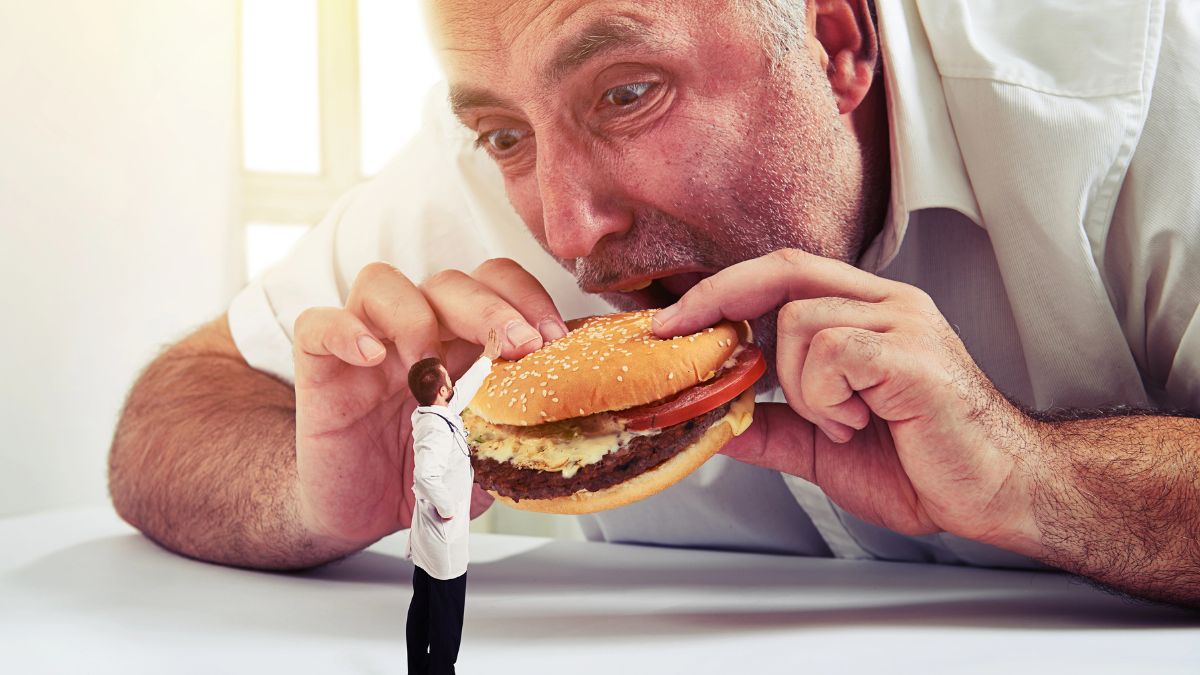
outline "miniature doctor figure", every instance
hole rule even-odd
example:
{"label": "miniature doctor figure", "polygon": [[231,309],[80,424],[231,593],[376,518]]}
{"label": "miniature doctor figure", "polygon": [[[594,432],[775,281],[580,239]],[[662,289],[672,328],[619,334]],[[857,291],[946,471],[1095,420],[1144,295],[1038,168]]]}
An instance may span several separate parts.
{"label": "miniature doctor figure", "polygon": [[413,488],[416,498],[406,557],[413,561],[413,595],[407,618],[406,636],[410,674],[454,673],[463,624],[468,553],[468,531],[473,484],[473,472],[461,414],[484,381],[501,349],[495,329],[489,332],[488,343],[480,357],[454,385],[440,359],[434,357],[415,362],[408,374],[409,387],[418,405],[411,418],[415,464]]}

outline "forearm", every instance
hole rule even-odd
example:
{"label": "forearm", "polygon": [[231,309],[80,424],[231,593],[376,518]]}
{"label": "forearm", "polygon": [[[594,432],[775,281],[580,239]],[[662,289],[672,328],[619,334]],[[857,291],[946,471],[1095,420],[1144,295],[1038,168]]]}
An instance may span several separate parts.
{"label": "forearm", "polygon": [[1047,421],[1040,424],[1042,441],[1036,459],[1024,463],[1031,475],[1029,499],[1034,528],[1013,539],[1010,548],[1134,595],[1200,607],[1200,420],[1165,416],[1110,416],[1091,419]]}
{"label": "forearm", "polygon": [[255,370],[233,356],[166,353],[150,365],[132,389],[120,419],[110,452],[109,475],[111,496],[118,514],[153,540],[183,555],[223,564],[268,569],[290,569],[314,566],[350,552],[310,535],[300,516],[295,458],[295,405],[291,387]]}

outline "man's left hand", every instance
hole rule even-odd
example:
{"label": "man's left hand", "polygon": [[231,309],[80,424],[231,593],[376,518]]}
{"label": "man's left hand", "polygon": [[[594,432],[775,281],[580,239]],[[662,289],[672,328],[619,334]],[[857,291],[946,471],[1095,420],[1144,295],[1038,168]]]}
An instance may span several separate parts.
{"label": "man's left hand", "polygon": [[841,507],[870,522],[910,535],[942,531],[1002,546],[1037,535],[1032,520],[1029,476],[1039,440],[1037,425],[1000,394],[971,358],[960,339],[926,293],[912,286],[876,276],[846,264],[790,248],[731,266],[703,280],[654,319],[658,337],[693,333],[720,320],[753,319],[779,308],[775,368],[788,404],[758,404],[754,423],[721,451],[735,459],[796,475],[817,484]]}

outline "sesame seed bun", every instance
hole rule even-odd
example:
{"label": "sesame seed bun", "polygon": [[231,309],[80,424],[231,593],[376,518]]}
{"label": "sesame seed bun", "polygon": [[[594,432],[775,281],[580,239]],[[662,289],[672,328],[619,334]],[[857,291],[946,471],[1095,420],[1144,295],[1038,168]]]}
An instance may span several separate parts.
{"label": "sesame seed bun", "polygon": [[530,426],[607,411],[622,410],[664,399],[712,377],[735,351],[742,336],[748,336],[748,325],[726,321],[696,333],[664,340],[655,337],[651,329],[651,317],[659,310],[651,309],[567,320],[569,334],[516,361],[497,360],[469,407],[477,415],[494,424]]}
{"label": "sesame seed bun", "polygon": [[[616,485],[594,492],[582,490],[568,496],[543,499],[527,499],[513,500],[494,491],[488,490],[499,502],[516,509],[553,514],[586,514],[616,508],[650,497],[678,482],[698,468],[734,437],[742,432],[749,420],[740,423],[729,415],[717,421],[694,442],[658,466]],[[755,391],[751,387],[736,399],[744,409],[753,410]]]}

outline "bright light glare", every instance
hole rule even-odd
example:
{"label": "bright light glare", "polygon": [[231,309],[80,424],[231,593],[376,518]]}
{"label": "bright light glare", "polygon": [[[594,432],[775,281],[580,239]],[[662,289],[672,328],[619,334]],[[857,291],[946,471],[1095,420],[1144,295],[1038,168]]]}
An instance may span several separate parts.
{"label": "bright light glare", "polygon": [[244,164],[248,171],[317,174],[321,171],[318,98],[317,21],[316,0],[242,0],[242,91]]}
{"label": "bright light glare", "polygon": [[300,238],[311,228],[308,224],[288,224],[251,222],[246,225],[246,265],[247,279],[253,279],[259,274],[277,262],[283,259]]}
{"label": "bright light glare", "polygon": [[434,58],[420,10],[420,3],[409,0],[358,0],[362,129],[362,168],[364,175],[370,176],[382,169],[402,146],[419,130],[422,101],[432,85],[441,79],[441,74]]}

